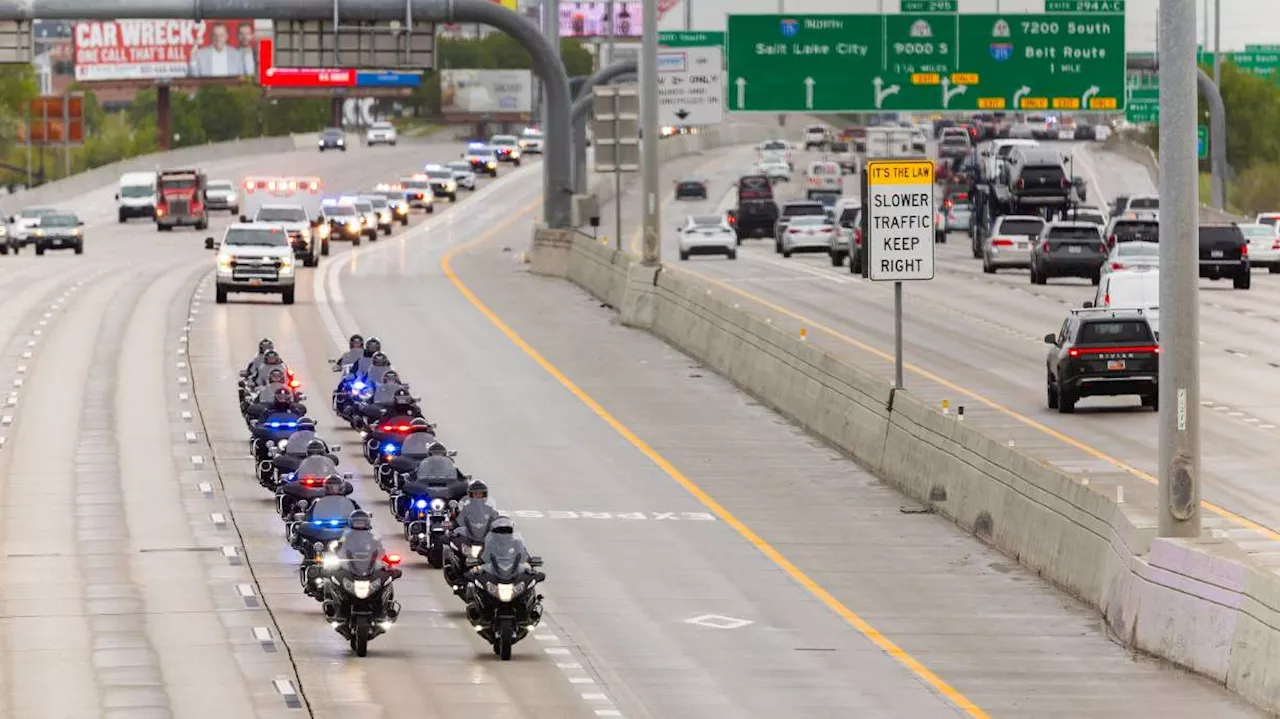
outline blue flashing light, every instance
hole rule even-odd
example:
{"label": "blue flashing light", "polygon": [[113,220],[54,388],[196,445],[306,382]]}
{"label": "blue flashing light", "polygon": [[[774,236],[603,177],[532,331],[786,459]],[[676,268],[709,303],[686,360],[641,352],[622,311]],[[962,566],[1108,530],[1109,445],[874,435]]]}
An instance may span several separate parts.
{"label": "blue flashing light", "polygon": [[271,429],[295,429],[299,424],[295,421],[273,421],[266,423],[266,426]]}
{"label": "blue flashing light", "polygon": [[383,446],[382,451],[386,454],[396,454],[398,451],[398,447],[393,443],[389,442]]}
{"label": "blue flashing light", "polygon": [[351,386],[353,390],[364,390],[368,386],[365,382],[356,380],[358,381],[353,382]]}
{"label": "blue flashing light", "polygon": [[485,144],[482,142],[471,142],[467,145],[469,149],[480,149],[485,147]]}
{"label": "blue flashing light", "polygon": [[427,500],[423,499],[417,499],[414,505],[417,509],[425,509],[428,505]]}
{"label": "blue flashing light", "polygon": [[337,528],[345,525],[345,520],[333,518],[335,519],[314,519],[310,522],[315,526],[322,527]]}

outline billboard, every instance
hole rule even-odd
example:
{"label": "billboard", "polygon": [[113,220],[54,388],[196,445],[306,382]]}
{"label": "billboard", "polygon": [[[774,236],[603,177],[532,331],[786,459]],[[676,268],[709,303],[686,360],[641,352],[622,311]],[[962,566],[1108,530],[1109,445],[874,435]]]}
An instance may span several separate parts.
{"label": "billboard", "polygon": [[532,104],[532,74],[530,70],[488,70],[462,69],[440,71],[442,113],[449,115],[460,115],[530,113]]}
{"label": "billboard", "polygon": [[137,80],[252,77],[256,75],[254,20],[206,21],[168,19],[164,20],[130,20],[76,21],[73,30],[73,47],[75,79],[83,82]]}
{"label": "billboard", "polygon": [[608,9],[611,4],[614,10],[613,33],[615,37],[626,38],[641,38],[642,10],[642,2],[563,2],[559,4],[560,38],[586,38],[607,37],[610,31]]}

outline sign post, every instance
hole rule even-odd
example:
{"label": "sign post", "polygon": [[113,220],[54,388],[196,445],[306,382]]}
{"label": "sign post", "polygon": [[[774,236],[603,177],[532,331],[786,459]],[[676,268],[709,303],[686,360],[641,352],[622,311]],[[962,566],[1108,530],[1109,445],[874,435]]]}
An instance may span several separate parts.
{"label": "sign post", "polygon": [[864,229],[867,277],[874,282],[894,282],[895,372],[895,389],[904,388],[903,355],[903,281],[932,281],[935,273],[935,226],[934,163],[927,159],[907,159],[903,160],[871,160],[867,162],[863,176]]}

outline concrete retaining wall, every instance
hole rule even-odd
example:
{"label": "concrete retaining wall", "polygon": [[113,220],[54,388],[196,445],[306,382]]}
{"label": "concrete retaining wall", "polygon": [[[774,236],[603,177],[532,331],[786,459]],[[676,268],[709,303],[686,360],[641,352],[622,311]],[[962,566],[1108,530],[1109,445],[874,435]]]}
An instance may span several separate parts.
{"label": "concrete retaining wall", "polygon": [[[319,134],[310,133],[289,136],[247,139],[189,147],[127,159],[90,170],[28,190],[24,190],[0,198],[0,211],[10,215],[25,206],[43,204],[55,204],[75,195],[115,184],[124,172],[152,170],[158,165],[179,166],[185,164],[203,164],[232,158],[274,154],[299,149],[313,149],[316,145]],[[348,142],[358,142],[358,136],[352,135]]]}
{"label": "concrete retaining wall", "polygon": [[[740,309],[721,290],[675,267],[645,268],[628,255],[581,236],[573,238],[565,276],[620,312],[622,322],[655,334],[700,361],[818,437],[832,444],[896,487],[1098,609],[1121,642],[1210,677],[1273,713],[1280,710],[1280,580],[1228,539],[1156,540],[1153,516],[1131,505],[1119,504],[1066,473],[994,440],[904,391],[894,391],[888,378],[875,376],[773,326],[739,300]],[[734,131],[705,138],[699,149],[711,148],[718,139],[737,138]]]}

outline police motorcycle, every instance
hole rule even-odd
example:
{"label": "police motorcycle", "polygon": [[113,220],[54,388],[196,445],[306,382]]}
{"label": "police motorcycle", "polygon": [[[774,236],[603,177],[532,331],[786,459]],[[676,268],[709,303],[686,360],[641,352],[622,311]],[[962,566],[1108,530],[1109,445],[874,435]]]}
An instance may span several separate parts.
{"label": "police motorcycle", "polygon": [[500,517],[492,523],[480,557],[467,559],[466,611],[468,619],[479,635],[491,644],[495,654],[503,661],[510,660],[513,645],[525,638],[540,622],[542,615],[542,597],[534,589],[547,578],[539,568],[543,565],[542,558],[528,554],[509,517]]}
{"label": "police motorcycle", "polygon": [[282,475],[280,484],[275,488],[276,509],[283,520],[288,521],[303,503],[309,504],[326,495],[326,479],[337,474],[343,479],[342,496],[350,496],[354,491],[353,472],[339,472],[333,455],[318,455],[306,458],[294,473]]}
{"label": "police motorcycle", "polygon": [[392,515],[403,525],[405,537],[412,551],[427,558],[430,567],[438,569],[444,565],[444,548],[449,540],[449,531],[453,526],[461,500],[467,496],[469,478],[458,469],[450,457],[441,455],[432,455],[421,461],[412,481],[407,482],[389,498]]}
{"label": "police motorcycle", "polygon": [[250,420],[250,452],[259,466],[270,458],[270,447],[280,448],[287,445],[288,437],[298,429],[302,413],[296,410],[283,410],[273,409],[260,420]]}
{"label": "police motorcycle", "polygon": [[501,515],[487,502],[489,487],[481,480],[474,480],[468,486],[469,499],[464,500],[455,514],[446,542],[443,546],[443,577],[458,597],[465,600],[467,566],[466,559],[479,557],[491,523]]}
{"label": "police motorcycle", "polygon": [[381,543],[371,532],[371,520],[367,512],[357,511],[350,516],[350,528],[321,561],[324,599],[322,604],[325,618],[338,633],[349,641],[352,651],[359,657],[367,656],[368,642],[389,630],[399,617],[400,605],[394,598],[393,582],[402,576],[399,554],[385,552]]}
{"label": "police motorcycle", "polygon": [[436,442],[435,427],[422,418],[415,418],[409,422],[410,429],[400,443],[392,439],[382,443],[378,450],[380,454],[373,465],[375,477],[381,489],[387,492],[393,492],[416,471],[418,464],[430,454],[430,449]]}
{"label": "police motorcycle", "polygon": [[370,371],[374,382],[372,395],[368,400],[351,405],[347,418],[352,428],[367,435],[380,426],[386,418],[404,416],[408,420],[423,416],[417,403],[418,399],[410,394],[408,384],[402,382],[397,372],[391,368],[378,377],[378,367]]}
{"label": "police motorcycle", "polygon": [[[267,444],[267,459],[258,463],[255,470],[260,484],[265,488],[272,489],[278,484],[282,475],[291,473],[296,470],[301,461],[312,454],[329,454],[338,452],[339,447],[330,448],[326,442],[318,437],[314,420],[308,417],[301,417],[293,433],[289,435],[282,445],[278,442]],[[313,443],[319,444],[313,448]]]}
{"label": "police motorcycle", "polygon": [[286,533],[290,546],[303,557],[299,569],[299,580],[305,594],[318,600],[322,599],[323,588],[322,573],[322,549],[335,543],[342,538],[349,525],[349,517],[360,508],[353,500],[341,495],[342,478],[334,476],[328,479],[326,495],[310,503],[303,501],[299,503],[299,510],[286,524]]}

